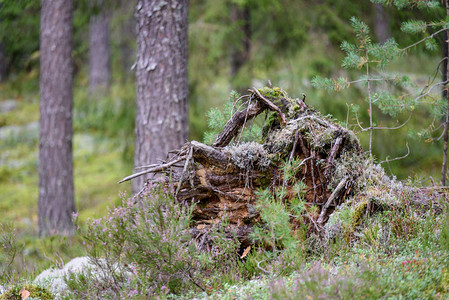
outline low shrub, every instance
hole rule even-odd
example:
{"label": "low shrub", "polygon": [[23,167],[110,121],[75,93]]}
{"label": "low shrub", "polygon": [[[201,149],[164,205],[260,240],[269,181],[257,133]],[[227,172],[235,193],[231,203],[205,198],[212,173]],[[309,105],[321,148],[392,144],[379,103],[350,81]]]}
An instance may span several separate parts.
{"label": "low shrub", "polygon": [[[121,205],[109,210],[106,216],[100,219],[89,220],[86,229],[80,231],[85,241],[87,251],[93,264],[105,274],[111,293],[118,297],[152,297],[156,295],[177,294],[185,293],[189,291],[206,291],[215,285],[214,280],[222,282],[225,277],[236,281],[230,274],[239,274],[237,258],[238,243],[236,239],[225,238],[219,226],[211,235],[213,245],[207,253],[200,251],[196,241],[191,237],[190,231],[193,204],[179,203],[175,200],[172,190],[158,186],[151,186],[139,195],[133,198],[128,198],[123,194]],[[74,294],[81,298],[83,293],[90,293],[94,290],[105,288],[100,281],[95,282],[90,279],[76,277],[68,284]]]}

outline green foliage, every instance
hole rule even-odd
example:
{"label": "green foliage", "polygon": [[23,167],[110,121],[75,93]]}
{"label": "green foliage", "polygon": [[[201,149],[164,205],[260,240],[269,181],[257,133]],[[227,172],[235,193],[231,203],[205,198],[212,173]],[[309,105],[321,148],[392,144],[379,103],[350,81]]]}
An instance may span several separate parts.
{"label": "green foliage", "polygon": [[9,282],[11,283],[16,281],[19,274],[18,270],[15,269],[15,260],[19,257],[22,250],[23,250],[23,246],[19,245],[16,236],[15,230],[5,224],[0,224],[0,282]]}
{"label": "green foliage", "polygon": [[[342,235],[322,245],[325,251],[310,254],[309,260],[303,261],[300,267],[286,276],[273,277],[267,276],[236,286],[223,288],[222,293],[214,294],[213,299],[224,299],[243,298],[254,295],[261,299],[301,299],[307,297],[313,298],[340,299],[355,298],[359,299],[400,298],[422,299],[447,297],[449,290],[449,272],[448,268],[449,256],[447,249],[447,223],[448,211],[446,202],[438,203],[443,209],[440,215],[437,211],[413,205],[410,201],[415,195],[410,190],[404,189],[395,201],[380,205],[376,199],[371,205],[371,214],[365,214],[367,203],[354,206],[354,210],[345,209],[342,218],[355,234],[349,240]],[[255,253],[248,260],[252,259],[260,262],[260,254]],[[352,224],[356,218],[358,224]],[[396,201],[402,201],[399,206]]]}
{"label": "green foliage", "polygon": [[[9,289],[3,294],[0,297],[1,300],[15,300],[30,299],[51,300],[55,297],[46,289],[42,287],[32,284],[20,284],[16,285]],[[29,292],[28,296],[24,297],[23,295],[28,295],[23,293]]]}
{"label": "green foliage", "polygon": [[[253,264],[257,263],[258,267],[261,262],[275,274],[287,274],[292,271],[297,269],[302,265],[304,258],[304,244],[305,240],[302,227],[292,228],[291,222],[291,218],[295,218],[300,224],[311,212],[307,211],[304,197],[306,189],[306,185],[300,180],[296,178],[303,164],[300,160],[293,159],[285,162],[281,168],[282,172],[283,184],[276,187],[273,194],[271,186],[256,192],[257,198],[255,207],[260,213],[262,223],[254,229],[253,237],[260,246],[259,251],[248,258],[247,269],[251,269]],[[287,190],[287,185],[294,185],[291,191]]]}
{"label": "green foliage", "polygon": [[135,89],[132,84],[126,84],[122,85],[114,85],[111,89],[109,95],[100,98],[87,95],[87,89],[83,90],[76,90],[74,101],[73,124],[75,132],[90,132],[97,135],[100,138],[107,139],[113,143],[113,146],[123,153],[123,161],[131,161],[134,153],[134,134],[133,136],[135,117]]}
{"label": "green foliage", "polygon": [[364,89],[367,96],[365,101],[368,103],[369,127],[363,127],[360,123],[359,116],[355,112],[355,117],[358,126],[362,132],[366,131],[370,132],[369,141],[369,153],[372,154],[373,134],[373,130],[378,129],[374,119],[372,106],[376,105],[382,113],[395,117],[404,112],[413,110],[417,103],[416,98],[410,97],[409,92],[402,90],[410,85],[410,80],[407,76],[385,72],[386,67],[390,64],[403,53],[394,39],[389,39],[384,44],[375,43],[371,40],[369,27],[365,23],[354,17],[350,20],[356,36],[356,44],[352,44],[346,41],[341,44],[341,48],[345,55],[341,66],[346,69],[354,69],[358,70],[363,69],[363,74],[360,74],[358,79],[351,81],[345,78],[331,79],[315,76],[312,81],[313,87],[325,89],[329,91],[339,91],[352,85],[359,84]]}
{"label": "green foliage", "polygon": [[[242,97],[235,91],[231,91],[229,97],[229,101],[224,104],[223,110],[216,108],[211,108],[207,113],[207,119],[209,131],[206,131],[204,137],[204,142],[207,144],[212,144],[223,129],[227,122],[231,118],[234,113],[243,109],[252,100],[246,100],[247,97]],[[241,142],[245,142],[256,141],[260,139],[262,130],[258,125],[254,123],[254,119],[246,123],[242,130],[239,134],[237,140]]]}
{"label": "green foliage", "polygon": [[[162,291],[177,294],[192,290],[205,290],[207,285],[216,280],[223,280],[224,274],[238,274],[239,267],[236,258],[237,243],[235,239],[226,238],[219,226],[211,235],[213,242],[212,248],[209,253],[202,252],[197,248],[197,244],[191,238],[190,229],[193,206],[186,203],[178,203],[173,196],[173,191],[156,186],[149,188],[135,198],[123,198],[122,204],[110,210],[105,217],[88,221],[86,229],[81,231],[89,254],[96,263],[116,284],[113,291],[117,296],[127,294],[133,290],[145,297],[152,297]],[[123,272],[116,272],[117,268],[107,267],[119,264],[131,276],[130,280],[123,280]],[[74,285],[82,288],[83,284]]]}
{"label": "green foliage", "polygon": [[205,134],[204,142],[208,144],[212,144],[215,140],[218,135],[224,127],[226,123],[232,116],[235,111],[235,102],[239,97],[238,92],[232,91],[230,95],[230,101],[226,102],[224,105],[223,111],[217,108],[210,109],[207,113],[207,119],[209,131],[208,130]]}
{"label": "green foliage", "polygon": [[449,251],[449,204],[444,202],[442,203],[443,207],[443,214],[441,215],[442,221],[441,225],[440,242],[442,249]]}
{"label": "green foliage", "polygon": [[432,9],[440,7],[440,2],[438,1],[432,0],[428,1],[414,0],[371,0],[371,2],[380,4],[384,5],[388,5],[391,4],[395,6],[399,9],[407,8],[409,7],[421,9]]}
{"label": "green foliage", "polygon": [[406,33],[414,34],[424,32],[427,30],[427,24],[425,21],[421,20],[413,21],[415,20],[410,20],[402,23],[401,28],[402,31]]}
{"label": "green foliage", "polygon": [[38,65],[39,49],[40,5],[39,1],[27,0],[21,0],[17,1],[0,1],[0,19],[2,26],[0,33],[0,43],[2,43],[4,54],[6,59],[5,66],[7,73],[14,72],[18,72],[24,69],[36,68]]}

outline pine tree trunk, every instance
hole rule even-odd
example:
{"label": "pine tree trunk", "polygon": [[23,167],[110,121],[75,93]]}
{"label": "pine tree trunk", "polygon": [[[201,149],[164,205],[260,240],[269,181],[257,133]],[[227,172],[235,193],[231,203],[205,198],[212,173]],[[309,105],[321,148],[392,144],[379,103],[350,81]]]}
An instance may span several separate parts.
{"label": "pine tree trunk", "polygon": [[71,235],[74,231],[74,227],[71,214],[75,211],[74,196],[72,154],[72,75],[73,71],[72,50],[72,0],[43,0],[41,15],[41,36],[40,47],[41,59],[40,82],[41,95],[40,110],[39,168],[39,235]]}
{"label": "pine tree trunk", "polygon": [[90,20],[89,53],[89,93],[92,94],[98,93],[102,94],[108,90],[110,81],[110,56],[109,33],[109,16],[105,13],[100,13],[100,14],[91,16]]}
{"label": "pine tree trunk", "polygon": [[230,52],[230,65],[231,69],[230,74],[233,89],[237,90],[240,94],[244,94],[249,86],[251,86],[251,78],[250,74],[245,74],[247,78],[242,78],[245,76],[239,76],[239,73],[244,65],[250,60],[251,40],[250,11],[248,5],[241,6],[236,4],[232,4],[230,12],[230,18],[231,24],[234,24],[237,29],[235,33],[236,39],[231,45]]}
{"label": "pine tree trunk", "polygon": [[6,61],[4,53],[4,47],[2,42],[0,40],[0,82],[2,82],[5,80],[6,76]]}
{"label": "pine tree trunk", "polygon": [[386,42],[390,37],[391,39],[391,33],[389,27],[389,17],[384,7],[380,4],[374,4],[375,6],[375,16],[374,31],[378,42],[382,44]]}
{"label": "pine tree trunk", "polygon": [[121,24],[120,25],[120,35],[119,46],[121,58],[120,58],[123,77],[122,78],[122,82],[127,82],[129,79],[134,77],[134,72],[132,72],[133,65],[135,61],[136,53],[135,45],[137,37],[136,34],[136,21],[133,15],[136,6],[135,1],[130,1],[122,4],[120,8],[120,13],[124,16]]}
{"label": "pine tree trunk", "polygon": [[[6,77],[6,60],[4,52],[4,47],[3,42],[4,41],[0,40],[0,82],[4,81]],[[1,2],[0,5],[0,9],[1,11],[2,4]],[[0,18],[0,25],[2,21]]]}
{"label": "pine tree trunk", "polygon": [[[442,173],[441,183],[444,187],[446,183],[447,169],[447,159],[448,145],[449,133],[448,135],[449,127],[449,95],[447,83],[444,88],[443,95],[447,99],[445,120],[444,124],[443,141],[444,139],[443,154],[443,159],[441,175]],[[444,64],[445,68],[443,70],[443,81],[445,82],[449,77],[449,64],[448,59],[449,59],[448,55],[449,43],[449,29],[445,33],[445,38],[443,42],[443,52],[446,59]],[[449,7],[448,0],[445,0],[446,14],[449,17]]]}
{"label": "pine tree trunk", "polygon": [[[188,0],[178,0],[168,3],[164,1],[150,0],[139,0],[136,7],[137,30],[137,60],[136,64],[137,90],[137,96],[135,156],[134,163],[135,167],[155,163],[165,158],[168,151],[179,148],[188,139],[188,104],[187,99],[188,95],[187,52]],[[133,182],[133,192],[140,190],[145,180],[144,175]]]}

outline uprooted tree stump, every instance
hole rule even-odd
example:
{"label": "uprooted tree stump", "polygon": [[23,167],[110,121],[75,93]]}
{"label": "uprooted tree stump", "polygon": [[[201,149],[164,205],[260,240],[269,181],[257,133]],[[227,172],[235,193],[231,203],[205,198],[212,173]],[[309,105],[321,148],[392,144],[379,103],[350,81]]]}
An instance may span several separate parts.
{"label": "uprooted tree stump", "polygon": [[[365,161],[359,141],[353,132],[341,126],[306,104],[304,99],[291,99],[282,89],[266,87],[262,89],[250,89],[249,94],[240,98],[243,108],[234,113],[211,146],[195,141],[188,142],[180,150],[173,153],[165,163],[149,166],[143,171],[124,178],[121,182],[149,173],[169,173],[175,186],[176,199],[189,203],[196,203],[193,214],[194,224],[191,233],[202,243],[208,243],[207,234],[226,217],[227,231],[236,235],[243,248],[253,243],[250,236],[254,226],[261,223],[260,212],[256,210],[257,190],[285,186],[286,194],[280,201],[288,202],[292,197],[303,197],[307,209],[312,209],[316,212],[308,215],[306,221],[311,232],[323,236],[325,225],[333,211],[348,198],[363,171]],[[249,122],[263,112],[268,112],[260,141],[240,142],[241,132]],[[293,178],[285,178],[284,166],[293,160],[296,161],[297,171]],[[292,214],[291,221],[292,227],[304,225],[299,223]],[[300,180],[304,183],[301,192],[294,186]]]}

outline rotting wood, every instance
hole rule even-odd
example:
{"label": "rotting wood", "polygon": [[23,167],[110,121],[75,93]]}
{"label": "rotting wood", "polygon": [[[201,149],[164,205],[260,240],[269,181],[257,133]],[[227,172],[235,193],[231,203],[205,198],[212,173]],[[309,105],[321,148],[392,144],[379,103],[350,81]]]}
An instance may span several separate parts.
{"label": "rotting wood", "polygon": [[[247,96],[239,98],[246,100],[243,108],[234,113],[211,146],[195,141],[188,142],[179,150],[171,153],[171,157],[165,162],[124,178],[120,183],[150,172],[162,173],[183,162],[183,166],[171,170],[172,183],[176,188],[175,196],[177,200],[195,204],[193,215],[194,224],[200,228],[192,229],[192,235],[206,248],[210,241],[209,233],[226,217],[228,227],[225,231],[230,234],[236,232],[242,247],[247,247],[253,243],[249,235],[253,231],[253,227],[261,222],[259,212],[255,209],[257,201],[255,190],[269,188],[275,190],[277,186],[284,185],[287,191],[286,201],[293,196],[292,188],[295,183],[302,180],[306,187],[304,198],[307,207],[316,207],[321,210],[318,215],[307,215],[305,219],[311,230],[321,234],[323,226],[333,211],[332,207],[344,201],[358,175],[356,171],[349,171],[339,179],[335,173],[343,152],[349,152],[359,156],[362,152],[360,145],[353,133],[324,117],[299,99],[289,99],[285,92],[277,88],[266,88],[259,90],[252,88]],[[238,139],[248,122],[267,110],[274,112],[260,143],[246,144]],[[283,176],[281,165],[294,159],[300,161],[297,174],[287,182]],[[292,226],[302,226],[296,222],[292,216]],[[335,187],[332,192],[330,188],[333,181]],[[233,147],[229,145],[234,138]]]}

